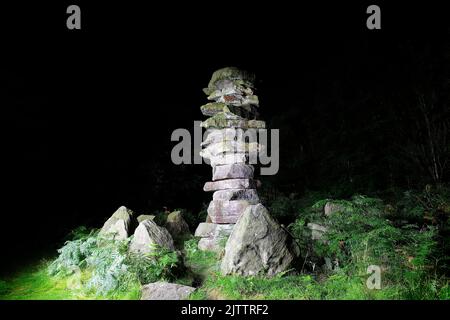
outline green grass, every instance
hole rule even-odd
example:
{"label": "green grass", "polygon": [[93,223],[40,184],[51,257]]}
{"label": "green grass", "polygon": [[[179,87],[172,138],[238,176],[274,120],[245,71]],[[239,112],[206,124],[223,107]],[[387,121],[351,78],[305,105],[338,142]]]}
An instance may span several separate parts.
{"label": "green grass", "polygon": [[411,296],[411,288],[398,283],[393,285],[382,286],[380,290],[369,290],[365,284],[366,276],[349,276],[342,272],[338,272],[324,279],[320,280],[311,275],[304,274],[270,278],[259,276],[251,277],[229,276],[223,276],[217,273],[209,276],[203,284],[190,298],[194,300],[219,299],[248,300],[388,300],[411,299],[448,299],[450,298],[448,285],[441,288],[431,296],[426,295],[430,290],[426,288],[421,289],[422,296]]}
{"label": "green grass", "polygon": [[91,292],[87,292],[81,287],[77,286],[77,283],[82,283],[89,278],[89,271],[83,271],[80,275],[76,276],[65,277],[65,278],[50,276],[47,271],[49,262],[46,261],[25,269],[0,281],[0,300],[85,300],[108,299],[128,300],[139,299],[140,291],[140,287],[132,288],[129,292],[104,297],[100,297]]}
{"label": "green grass", "polygon": [[[306,206],[297,214],[297,220],[287,227],[300,245],[304,262],[301,268],[271,277],[258,276],[246,277],[221,275],[219,269],[222,253],[205,252],[198,249],[198,239],[192,238],[179,239],[179,247],[183,252],[183,256],[162,250],[151,258],[147,257],[143,260],[127,254],[127,243],[111,242],[109,246],[98,246],[95,236],[91,231],[86,237],[86,230],[82,230],[82,235],[67,243],[50,270],[60,271],[49,274],[49,262],[42,262],[0,280],[0,299],[70,300],[77,299],[139,299],[141,284],[161,280],[198,287],[188,299],[195,300],[235,299],[240,300],[387,300],[450,299],[448,246],[449,236],[448,213],[448,197],[444,198],[426,191],[412,196],[408,193],[395,204],[396,209],[386,210],[382,200],[363,196],[355,196],[350,200],[334,200],[343,208],[329,217],[322,215],[325,199]],[[381,289],[368,290],[366,283],[368,277],[367,270],[368,265],[378,265],[382,270]],[[311,234],[307,226],[308,221],[327,225],[326,241],[311,241]],[[331,269],[321,267],[324,257],[340,262]],[[287,198],[282,201],[281,212],[293,207]],[[109,290],[102,292],[97,290],[108,283],[112,285]],[[93,288],[89,285],[96,274],[98,279]],[[430,215],[436,221],[431,224],[427,220]],[[129,268],[121,269],[126,264]],[[78,272],[73,273],[74,266]]]}

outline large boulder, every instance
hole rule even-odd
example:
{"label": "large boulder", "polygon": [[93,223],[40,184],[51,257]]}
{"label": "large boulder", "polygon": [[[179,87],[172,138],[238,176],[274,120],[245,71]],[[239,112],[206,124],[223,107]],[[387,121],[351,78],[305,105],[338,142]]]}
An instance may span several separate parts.
{"label": "large boulder", "polygon": [[183,300],[187,299],[190,294],[196,289],[188,286],[164,282],[155,282],[143,286],[141,290],[141,300]]}
{"label": "large boulder", "polygon": [[144,254],[149,253],[153,250],[154,245],[166,248],[170,250],[175,250],[174,242],[169,232],[163,227],[159,227],[156,223],[151,220],[145,220],[139,224],[134,233],[134,235],[129,248],[130,252],[136,253],[140,253]]}
{"label": "large boulder", "polygon": [[190,233],[188,224],[187,224],[182,215],[181,211],[174,211],[167,216],[167,218],[165,226],[169,232],[174,238],[177,237]]}
{"label": "large boulder", "polygon": [[221,271],[223,275],[232,274],[244,275],[246,276],[255,275],[262,272],[270,276],[286,270],[289,268],[299,255],[299,248],[288,235],[270,215],[267,209],[261,204],[256,204],[248,207],[238,220],[226,244],[224,257],[221,264]]}
{"label": "large boulder", "polygon": [[124,240],[128,238],[130,229],[131,222],[131,218],[134,214],[132,210],[129,209],[124,206],[119,207],[113,214],[104,224],[99,233],[99,234],[103,236],[107,236],[111,235],[116,240]]}

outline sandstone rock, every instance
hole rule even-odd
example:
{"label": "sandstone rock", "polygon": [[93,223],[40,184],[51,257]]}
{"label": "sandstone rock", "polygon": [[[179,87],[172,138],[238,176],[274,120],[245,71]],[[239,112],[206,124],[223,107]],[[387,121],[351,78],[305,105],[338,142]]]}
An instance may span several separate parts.
{"label": "sandstone rock", "polygon": [[222,201],[218,200],[214,200],[210,202],[208,209],[208,214],[211,218],[213,223],[222,224],[230,224],[235,223],[245,210],[250,204],[248,201],[242,200]]}
{"label": "sandstone rock", "polygon": [[204,89],[204,92],[209,95],[215,91],[237,86],[253,87],[255,79],[254,74],[239,69],[234,67],[227,67],[218,70],[214,72],[209,83],[207,88]]}
{"label": "sandstone rock", "polygon": [[233,119],[228,119],[220,117],[214,118],[216,117],[211,117],[201,123],[200,126],[204,128],[229,128],[252,129],[262,129],[266,127],[265,121],[257,120]]}
{"label": "sandstone rock", "polygon": [[201,144],[203,146],[209,145],[209,144],[221,142],[239,140],[243,140],[244,135],[244,131],[245,130],[232,128],[218,129],[212,128],[214,129],[208,129],[205,134],[206,138],[204,140]]}
{"label": "sandstone rock", "polygon": [[224,224],[204,223],[200,223],[195,232],[195,236],[198,237],[205,238],[209,238],[217,236],[227,236],[232,233],[231,232],[233,228],[234,224]]}
{"label": "sandstone rock", "polygon": [[237,128],[244,128],[244,129],[248,128],[248,122],[247,120],[239,119],[232,119],[216,118],[212,117],[200,123],[200,126],[204,128],[232,128],[230,127]]}
{"label": "sandstone rock", "polygon": [[157,245],[161,247],[164,247],[170,250],[175,250],[174,243],[172,238],[169,232],[163,227],[159,227],[156,223],[151,220],[144,220],[143,222],[139,223],[139,225],[136,229],[132,240],[130,244],[129,251],[136,253],[151,253],[153,245]]}
{"label": "sandstone rock", "polygon": [[258,183],[254,181],[256,180],[248,179],[230,179],[226,180],[222,180],[211,182],[206,182],[204,186],[204,191],[208,192],[209,191],[213,191],[231,189],[255,189],[257,184]]}
{"label": "sandstone rock", "polygon": [[257,153],[264,148],[256,142],[247,143],[240,141],[223,141],[212,144],[208,145],[205,149],[201,150],[200,155],[205,158],[211,158],[223,155],[229,153]]}
{"label": "sandstone rock", "polygon": [[202,237],[198,243],[198,249],[205,251],[210,251],[219,252],[223,249],[228,238],[233,230],[234,224],[225,224],[205,223],[201,223],[195,232],[195,236]]}
{"label": "sandstone rock", "polygon": [[182,216],[181,211],[174,211],[167,216],[167,218],[165,226],[169,232],[172,236],[173,237],[178,237],[182,235],[190,233],[188,224],[186,222]]}
{"label": "sandstone rock", "polygon": [[337,212],[345,210],[345,207],[337,203],[329,202],[327,202],[324,207],[324,212],[325,216],[329,216],[334,213]]}
{"label": "sandstone rock", "polygon": [[321,240],[328,229],[324,226],[314,223],[308,223],[307,226],[311,231],[311,236],[312,240]]}
{"label": "sandstone rock", "polygon": [[218,252],[222,251],[225,245],[227,237],[220,238],[216,238],[212,237],[214,238],[202,238],[198,243],[198,249],[204,251],[209,251]]}
{"label": "sandstone rock", "polygon": [[219,190],[214,192],[213,195],[213,200],[220,200],[224,201],[237,200],[245,200],[252,204],[256,204],[259,202],[259,198],[255,189],[229,189],[225,190]]}
{"label": "sandstone rock", "polygon": [[271,275],[287,270],[295,260],[299,254],[299,249],[291,240],[288,235],[269,214],[266,208],[263,205],[259,204],[248,207],[238,220],[227,242],[225,249],[225,254],[221,264],[221,270],[222,274],[255,275],[261,272]]}
{"label": "sandstone rock", "polygon": [[213,128],[208,128],[204,135],[205,138],[201,144],[203,146],[205,146],[216,143],[221,143],[231,141],[258,142],[258,134],[257,130],[246,130],[239,128],[225,128],[221,129]]}
{"label": "sandstone rock", "polygon": [[259,100],[258,96],[254,95],[249,95],[245,97],[244,98],[240,105],[252,105],[259,106]]}
{"label": "sandstone rock", "polygon": [[213,116],[217,114],[218,113],[223,112],[223,111],[227,104],[214,102],[213,103],[209,103],[202,106],[200,108],[203,114],[207,116]]}
{"label": "sandstone rock", "polygon": [[210,165],[213,167],[221,165],[224,165],[238,163],[244,163],[248,162],[249,157],[250,156],[244,153],[231,153],[229,154],[219,155],[214,157],[208,158],[206,158],[210,160]]}
{"label": "sandstone rock", "polygon": [[196,237],[200,237],[204,238],[213,236],[216,226],[217,225],[213,223],[203,222],[204,223],[200,223],[196,229],[194,235]]}
{"label": "sandstone rock", "polygon": [[137,218],[138,223],[142,222],[146,220],[151,220],[153,221],[155,217],[154,215],[139,215]]}
{"label": "sandstone rock", "polygon": [[224,247],[226,240],[231,233],[234,226],[234,224],[226,224],[204,223],[200,223],[196,230],[195,236],[203,238],[198,242],[198,249],[206,251],[213,251],[217,252],[221,251]]}
{"label": "sandstone rock", "polygon": [[217,180],[230,179],[245,179],[245,178],[249,179],[253,178],[254,171],[254,167],[250,165],[242,164],[237,164],[233,163],[233,164],[217,166],[213,167],[213,181]]}
{"label": "sandstone rock", "polygon": [[266,128],[266,126],[265,121],[257,120],[249,120],[247,124],[247,127],[251,129],[262,129]]}
{"label": "sandstone rock", "polygon": [[236,106],[241,107],[239,106],[250,105],[259,106],[259,98],[255,95],[243,95],[235,90],[231,91],[232,90],[220,90],[222,91],[217,91],[208,97],[209,100],[215,100],[216,102],[230,104],[228,105]]}
{"label": "sandstone rock", "polygon": [[133,211],[129,209],[124,206],[119,207],[113,214],[104,224],[99,233],[101,235],[113,235],[114,240],[123,240],[128,238],[129,228],[130,228],[131,218],[133,215]]}
{"label": "sandstone rock", "polygon": [[183,300],[187,299],[190,294],[196,289],[188,286],[164,282],[155,282],[143,286],[141,290],[141,300]]}
{"label": "sandstone rock", "polygon": [[128,238],[128,226],[124,220],[120,219],[116,221],[116,223],[110,226],[107,232],[103,233],[105,235],[113,235],[113,239],[116,240],[124,240]]}

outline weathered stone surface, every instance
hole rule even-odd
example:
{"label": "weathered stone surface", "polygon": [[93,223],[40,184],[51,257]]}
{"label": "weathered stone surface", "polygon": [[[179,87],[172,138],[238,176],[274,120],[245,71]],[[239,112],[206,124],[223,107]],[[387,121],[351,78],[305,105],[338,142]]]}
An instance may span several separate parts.
{"label": "weathered stone surface", "polygon": [[217,91],[208,97],[208,99],[213,100],[220,103],[225,103],[234,106],[239,106],[250,105],[259,106],[259,100],[257,96],[255,95],[243,95],[235,91],[227,92],[226,93],[223,89],[221,92],[217,92]]}
{"label": "weathered stone surface", "polygon": [[[222,250],[220,243],[225,237],[218,234],[219,225],[232,226],[239,218],[248,206],[258,204],[259,200],[255,189],[261,185],[259,181],[253,180],[254,172],[253,164],[258,164],[258,156],[266,147],[258,143],[258,130],[265,127],[265,122],[260,120],[258,110],[259,100],[253,91],[254,76],[236,68],[223,68],[214,73],[208,87],[204,91],[208,96],[208,100],[215,101],[201,107],[202,113],[210,117],[201,123],[201,127],[206,128],[205,139],[201,144],[203,148],[200,154],[213,168],[213,181],[205,184],[204,191],[215,191],[213,199],[208,208],[207,222],[198,226],[195,234],[202,237],[198,246],[203,250]],[[229,227],[227,233],[233,228]]]}
{"label": "weathered stone surface", "polygon": [[166,224],[165,226],[169,232],[172,236],[173,237],[178,237],[182,235],[190,233],[188,224],[187,224],[182,215],[181,211],[174,211],[167,216]]}
{"label": "weathered stone surface", "polygon": [[200,126],[204,128],[240,128],[247,129],[248,127],[248,122],[247,120],[239,119],[230,119],[216,118],[212,117],[200,123]]}
{"label": "weathered stone surface", "polygon": [[195,232],[195,236],[197,237],[206,238],[210,238],[218,236],[228,236],[231,232],[233,228],[234,224],[226,224],[204,223],[200,223],[197,228]]}
{"label": "weathered stone surface", "polygon": [[136,253],[149,253],[153,250],[152,246],[155,245],[166,248],[170,250],[175,250],[174,243],[172,238],[169,232],[163,227],[159,227],[156,223],[151,220],[144,220],[143,222],[139,223],[139,225],[136,229],[132,240],[130,244],[129,251]]}
{"label": "weathered stone surface", "polygon": [[218,113],[223,112],[225,107],[226,107],[226,104],[222,103],[214,102],[210,103],[209,103],[202,106],[200,108],[203,114],[207,116],[213,116],[217,114]]}
{"label": "weathered stone surface", "polygon": [[230,128],[253,129],[262,129],[266,127],[265,121],[257,120],[233,119],[228,119],[220,117],[216,118],[217,117],[212,117],[200,123],[200,126],[204,128]]}
{"label": "weathered stone surface", "polygon": [[229,189],[225,190],[219,190],[214,192],[213,195],[213,200],[220,200],[224,201],[237,200],[245,200],[252,204],[256,204],[259,202],[259,198],[255,189]]}
{"label": "weathered stone surface", "polygon": [[208,215],[210,216],[213,223],[222,224],[231,224],[235,223],[245,210],[250,204],[248,201],[242,200],[224,201],[214,200],[210,202],[208,209]]}
{"label": "weathered stone surface", "polygon": [[256,142],[247,143],[242,141],[223,141],[225,142],[220,142],[208,145],[205,149],[201,150],[200,155],[205,158],[211,158],[215,157],[220,156],[227,153],[258,153],[264,147]]}
{"label": "weathered stone surface", "polygon": [[213,167],[220,165],[224,165],[236,163],[244,163],[248,162],[250,156],[244,153],[229,153],[231,154],[226,154],[208,158],[210,162],[210,165]]}
{"label": "weathered stone surface", "polygon": [[104,233],[104,235],[112,235],[114,240],[124,240],[128,238],[128,227],[125,221],[121,219],[120,219],[116,221],[116,223],[110,226],[107,232]]}
{"label": "weathered stone surface", "polygon": [[239,69],[235,67],[227,67],[218,70],[214,72],[210,81],[207,88],[204,89],[204,91],[207,95],[211,95],[215,91],[229,88],[233,88],[239,86],[243,86],[251,88],[254,84],[255,78],[254,74]]}
{"label": "weathered stone surface", "polygon": [[141,300],[183,300],[187,299],[190,294],[196,289],[188,286],[164,282],[155,282],[143,286],[141,290]]}
{"label": "weathered stone surface", "polygon": [[196,237],[200,237],[204,238],[208,237],[212,237],[214,233],[216,226],[217,225],[213,223],[203,222],[205,223],[200,223],[196,229],[194,235]]}
{"label": "weathered stone surface", "polygon": [[137,218],[138,223],[142,222],[146,220],[151,220],[153,221],[155,217],[154,215],[139,215]]}
{"label": "weathered stone surface", "polygon": [[113,214],[104,224],[99,233],[101,235],[112,235],[114,239],[119,240],[123,240],[128,238],[128,234],[130,226],[131,218],[133,215],[133,211],[129,209],[124,206],[119,207]]}
{"label": "weathered stone surface", "polygon": [[213,191],[231,189],[255,189],[257,182],[256,184],[255,180],[249,179],[229,179],[227,180],[222,180],[210,182],[206,182],[204,186],[204,191],[208,192],[209,191]]}
{"label": "weathered stone surface", "polygon": [[234,224],[223,224],[205,223],[201,223],[197,229],[195,235],[201,237],[197,247],[201,250],[219,252],[223,250],[227,239],[231,233],[234,226]]}
{"label": "weathered stone surface", "polygon": [[325,216],[329,216],[334,213],[337,212],[345,210],[345,207],[337,203],[329,202],[327,202],[324,207],[324,212]]}
{"label": "weathered stone surface", "polygon": [[307,226],[311,231],[311,236],[312,240],[321,240],[328,229],[324,226],[314,223],[308,223]]}
{"label": "weathered stone surface", "polygon": [[287,270],[299,254],[299,249],[291,240],[288,235],[269,214],[266,208],[263,205],[259,204],[248,207],[238,220],[227,242],[225,249],[225,254],[221,264],[221,270],[222,274],[255,275],[261,272],[271,275]]}
{"label": "weathered stone surface", "polygon": [[228,165],[217,166],[213,167],[213,181],[217,180],[230,179],[237,179],[237,178],[241,179],[245,178],[249,179],[253,178],[254,171],[254,167],[250,165],[242,164],[232,164]]}
{"label": "weathered stone surface", "polygon": [[208,251],[219,252],[223,250],[225,246],[227,239],[226,237],[221,237],[219,238],[202,238],[198,243],[198,248],[203,251]]}
{"label": "weathered stone surface", "polygon": [[249,120],[247,126],[249,128],[258,129],[262,129],[266,128],[266,126],[265,121],[257,120]]}
{"label": "weathered stone surface", "polygon": [[201,144],[203,146],[209,145],[210,144],[222,142],[227,141],[233,141],[237,139],[242,140],[243,140],[244,134],[244,130],[240,129],[230,128],[221,129],[211,128],[213,129],[208,129],[205,134],[206,138],[204,140]]}

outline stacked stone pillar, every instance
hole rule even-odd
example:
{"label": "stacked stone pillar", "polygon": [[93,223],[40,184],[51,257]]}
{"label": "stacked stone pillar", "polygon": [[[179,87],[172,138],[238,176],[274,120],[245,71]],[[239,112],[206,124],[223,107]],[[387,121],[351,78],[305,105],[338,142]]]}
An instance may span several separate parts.
{"label": "stacked stone pillar", "polygon": [[254,164],[262,147],[255,139],[255,130],[265,128],[265,122],[258,119],[258,98],[254,93],[254,76],[236,68],[226,68],[215,71],[208,86],[204,91],[211,102],[201,106],[202,113],[209,118],[202,122],[201,126],[207,130],[202,145],[203,149],[200,154],[212,167],[212,181],[205,183],[204,191],[213,192],[212,200],[209,205],[207,222],[200,223],[195,233],[200,238],[199,249],[216,251],[223,248],[225,239],[230,235],[234,225],[240,217],[249,206],[258,204],[259,200],[256,189],[259,183],[254,178]]}

